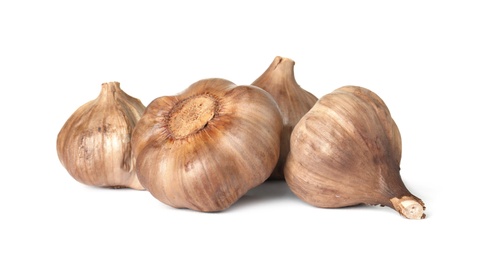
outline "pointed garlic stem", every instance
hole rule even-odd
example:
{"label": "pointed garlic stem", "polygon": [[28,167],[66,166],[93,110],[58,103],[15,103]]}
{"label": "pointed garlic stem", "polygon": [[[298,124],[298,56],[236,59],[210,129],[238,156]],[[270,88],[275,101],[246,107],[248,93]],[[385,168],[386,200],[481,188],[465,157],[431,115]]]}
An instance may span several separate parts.
{"label": "pointed garlic stem", "polygon": [[101,90],[98,98],[99,100],[110,101],[114,101],[115,98],[114,97],[116,92],[121,91],[119,82],[107,82],[101,84]]}
{"label": "pointed garlic stem", "polygon": [[423,219],[427,216],[423,213],[425,208],[421,201],[411,196],[404,196],[400,198],[395,197],[390,200],[395,210],[399,212],[401,215],[409,219]]}

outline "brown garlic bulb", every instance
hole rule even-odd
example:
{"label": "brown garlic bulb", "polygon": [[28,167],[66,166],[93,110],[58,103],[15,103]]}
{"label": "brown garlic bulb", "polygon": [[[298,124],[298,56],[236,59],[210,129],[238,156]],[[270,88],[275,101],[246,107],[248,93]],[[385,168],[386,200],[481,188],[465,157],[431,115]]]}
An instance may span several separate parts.
{"label": "brown garlic bulb", "polygon": [[396,210],[403,216],[410,219],[421,219],[425,217],[424,211],[425,207],[423,201],[409,192],[402,180],[400,175],[401,147],[401,137],[397,125],[393,120],[387,107],[381,98],[371,91],[362,87],[346,86],[337,89],[331,93],[321,97],[311,110],[301,119],[294,129],[291,138],[291,151],[287,159],[285,170],[285,179],[294,194],[306,202],[317,207],[336,208],[360,204],[388,206]]}
{"label": "brown garlic bulb", "polygon": [[144,112],[145,107],[140,100],[130,96],[121,90],[119,82],[102,83],[101,92],[97,98],[79,107],[68,119],[60,131],[57,138],[57,153],[62,164],[74,179],[82,183],[92,186],[117,188],[126,187],[140,190],[144,190],[132,168],[131,143],[131,134],[136,123]]}
{"label": "brown garlic bulb", "polygon": [[151,102],[135,127],[132,137],[133,150],[136,158],[136,168],[138,177],[143,186],[157,199],[170,206],[177,208],[187,208],[204,212],[215,212],[227,209],[249,190],[264,182],[270,175],[279,157],[280,135],[282,125],[280,112],[272,96],[258,87],[246,85],[238,86],[224,79],[215,78],[201,80],[193,84],[176,96],[165,96],[157,98]]}
{"label": "brown garlic bulb", "polygon": [[295,62],[288,58],[276,56],[273,61],[263,74],[251,84],[257,86],[265,90],[271,94],[277,103],[282,114],[283,122],[283,129],[281,134],[280,157],[276,166],[269,180],[284,180],[284,175],[283,170],[286,158],[290,150],[290,138],[292,130],[297,123],[312,107],[317,102],[318,98],[304,89],[296,82],[294,74],[294,68]]}

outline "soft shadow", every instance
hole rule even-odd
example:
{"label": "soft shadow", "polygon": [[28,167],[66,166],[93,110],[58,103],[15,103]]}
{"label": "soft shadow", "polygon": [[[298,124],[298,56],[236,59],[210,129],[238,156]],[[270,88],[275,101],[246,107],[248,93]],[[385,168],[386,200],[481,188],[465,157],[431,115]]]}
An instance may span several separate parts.
{"label": "soft shadow", "polygon": [[267,180],[267,181],[256,187],[250,190],[233,205],[231,207],[229,210],[234,210],[239,209],[243,207],[248,207],[253,204],[264,203],[268,203],[272,201],[285,200],[298,199],[292,192],[284,180]]}

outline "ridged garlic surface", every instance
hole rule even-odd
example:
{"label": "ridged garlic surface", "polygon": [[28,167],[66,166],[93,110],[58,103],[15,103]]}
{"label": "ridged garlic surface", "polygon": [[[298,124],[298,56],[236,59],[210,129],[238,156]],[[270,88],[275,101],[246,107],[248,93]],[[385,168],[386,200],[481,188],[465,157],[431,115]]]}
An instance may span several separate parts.
{"label": "ridged garlic surface", "polygon": [[199,80],[175,96],[165,96],[157,98],[150,103],[134,130],[132,140],[134,154],[136,158],[136,168],[138,177],[141,183],[153,196],[163,203],[176,208],[189,208],[197,211],[210,212],[220,211],[228,208],[248,191],[264,182],[270,175],[279,157],[280,137],[282,121],[278,107],[271,95],[258,87],[248,85],[238,86],[228,80],[217,78]]}
{"label": "ridged garlic surface", "polygon": [[290,150],[290,137],[293,129],[297,123],[312,107],[318,99],[316,96],[302,88],[297,82],[294,75],[294,68],[295,62],[291,59],[284,57],[276,56],[268,68],[264,71],[262,75],[255,80],[252,85],[257,86],[265,90],[273,96],[279,107],[282,115],[283,123],[283,129],[281,135],[280,157],[276,166],[269,180],[284,180],[284,175],[283,170],[286,158]]}
{"label": "ridged garlic surface", "polygon": [[359,204],[382,205],[393,208],[403,216],[410,219],[420,219],[425,217],[424,211],[425,207],[423,201],[409,192],[400,175],[400,165],[402,150],[402,144],[400,132],[386,105],[380,97],[373,92],[365,88],[354,86],[344,86],[320,98],[314,106],[298,123],[292,132],[291,141],[291,151],[287,159],[285,170],[285,179],[292,191],[305,202],[318,207],[335,208],[350,206]]}
{"label": "ridged garlic surface", "polygon": [[120,82],[109,82],[102,84],[99,96],[95,99],[84,104],[75,111],[64,124],[57,137],[57,153],[62,164],[73,178],[84,184],[92,186],[119,188],[126,187],[140,190],[144,190],[132,169],[131,142],[131,134],[135,125],[143,113],[145,107],[140,100],[126,94],[120,87]]}

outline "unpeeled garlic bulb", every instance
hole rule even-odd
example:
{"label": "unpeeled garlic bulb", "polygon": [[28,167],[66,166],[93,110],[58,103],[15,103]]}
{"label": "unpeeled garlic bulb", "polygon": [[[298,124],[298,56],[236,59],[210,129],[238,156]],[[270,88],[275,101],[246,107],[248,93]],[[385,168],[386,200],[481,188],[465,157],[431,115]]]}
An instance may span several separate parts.
{"label": "unpeeled garlic bulb", "polygon": [[258,87],[246,85],[238,86],[225,79],[214,78],[201,80],[193,84],[176,96],[165,96],[157,98],[151,102],[135,127],[132,138],[132,144],[136,162],[137,175],[142,185],[157,199],[165,204],[177,208],[189,208],[197,211],[210,212],[221,211],[228,208],[249,190],[264,182],[270,175],[279,157],[280,136],[282,121],[278,106],[271,95]]}
{"label": "unpeeled garlic bulb", "polygon": [[103,83],[99,96],[95,99],[79,107],[69,118],[63,126],[57,137],[57,153],[62,164],[74,179],[87,185],[93,186],[118,188],[125,187],[140,190],[144,189],[139,182],[137,177],[132,168],[131,143],[131,134],[136,123],[140,118],[145,108],[139,99],[130,96],[121,90],[119,82]]}
{"label": "unpeeled garlic bulb", "polygon": [[276,56],[273,61],[263,74],[251,84],[257,86],[265,90],[273,96],[279,107],[282,114],[283,122],[283,129],[281,135],[280,157],[276,166],[270,178],[272,180],[284,180],[284,175],[283,170],[286,158],[290,150],[290,138],[292,130],[297,123],[312,107],[318,99],[311,93],[302,88],[296,81],[294,74],[294,68],[295,62],[287,57]]}
{"label": "unpeeled garlic bulb", "polygon": [[400,166],[402,147],[400,132],[386,105],[380,97],[368,89],[354,86],[344,86],[320,98],[314,106],[298,123],[292,132],[291,141],[291,150],[285,166],[285,178],[288,185],[295,194],[304,201],[317,207],[336,208],[361,204],[389,206],[408,219],[421,219],[425,217],[424,211],[425,207],[423,201],[409,192],[400,175]]}

